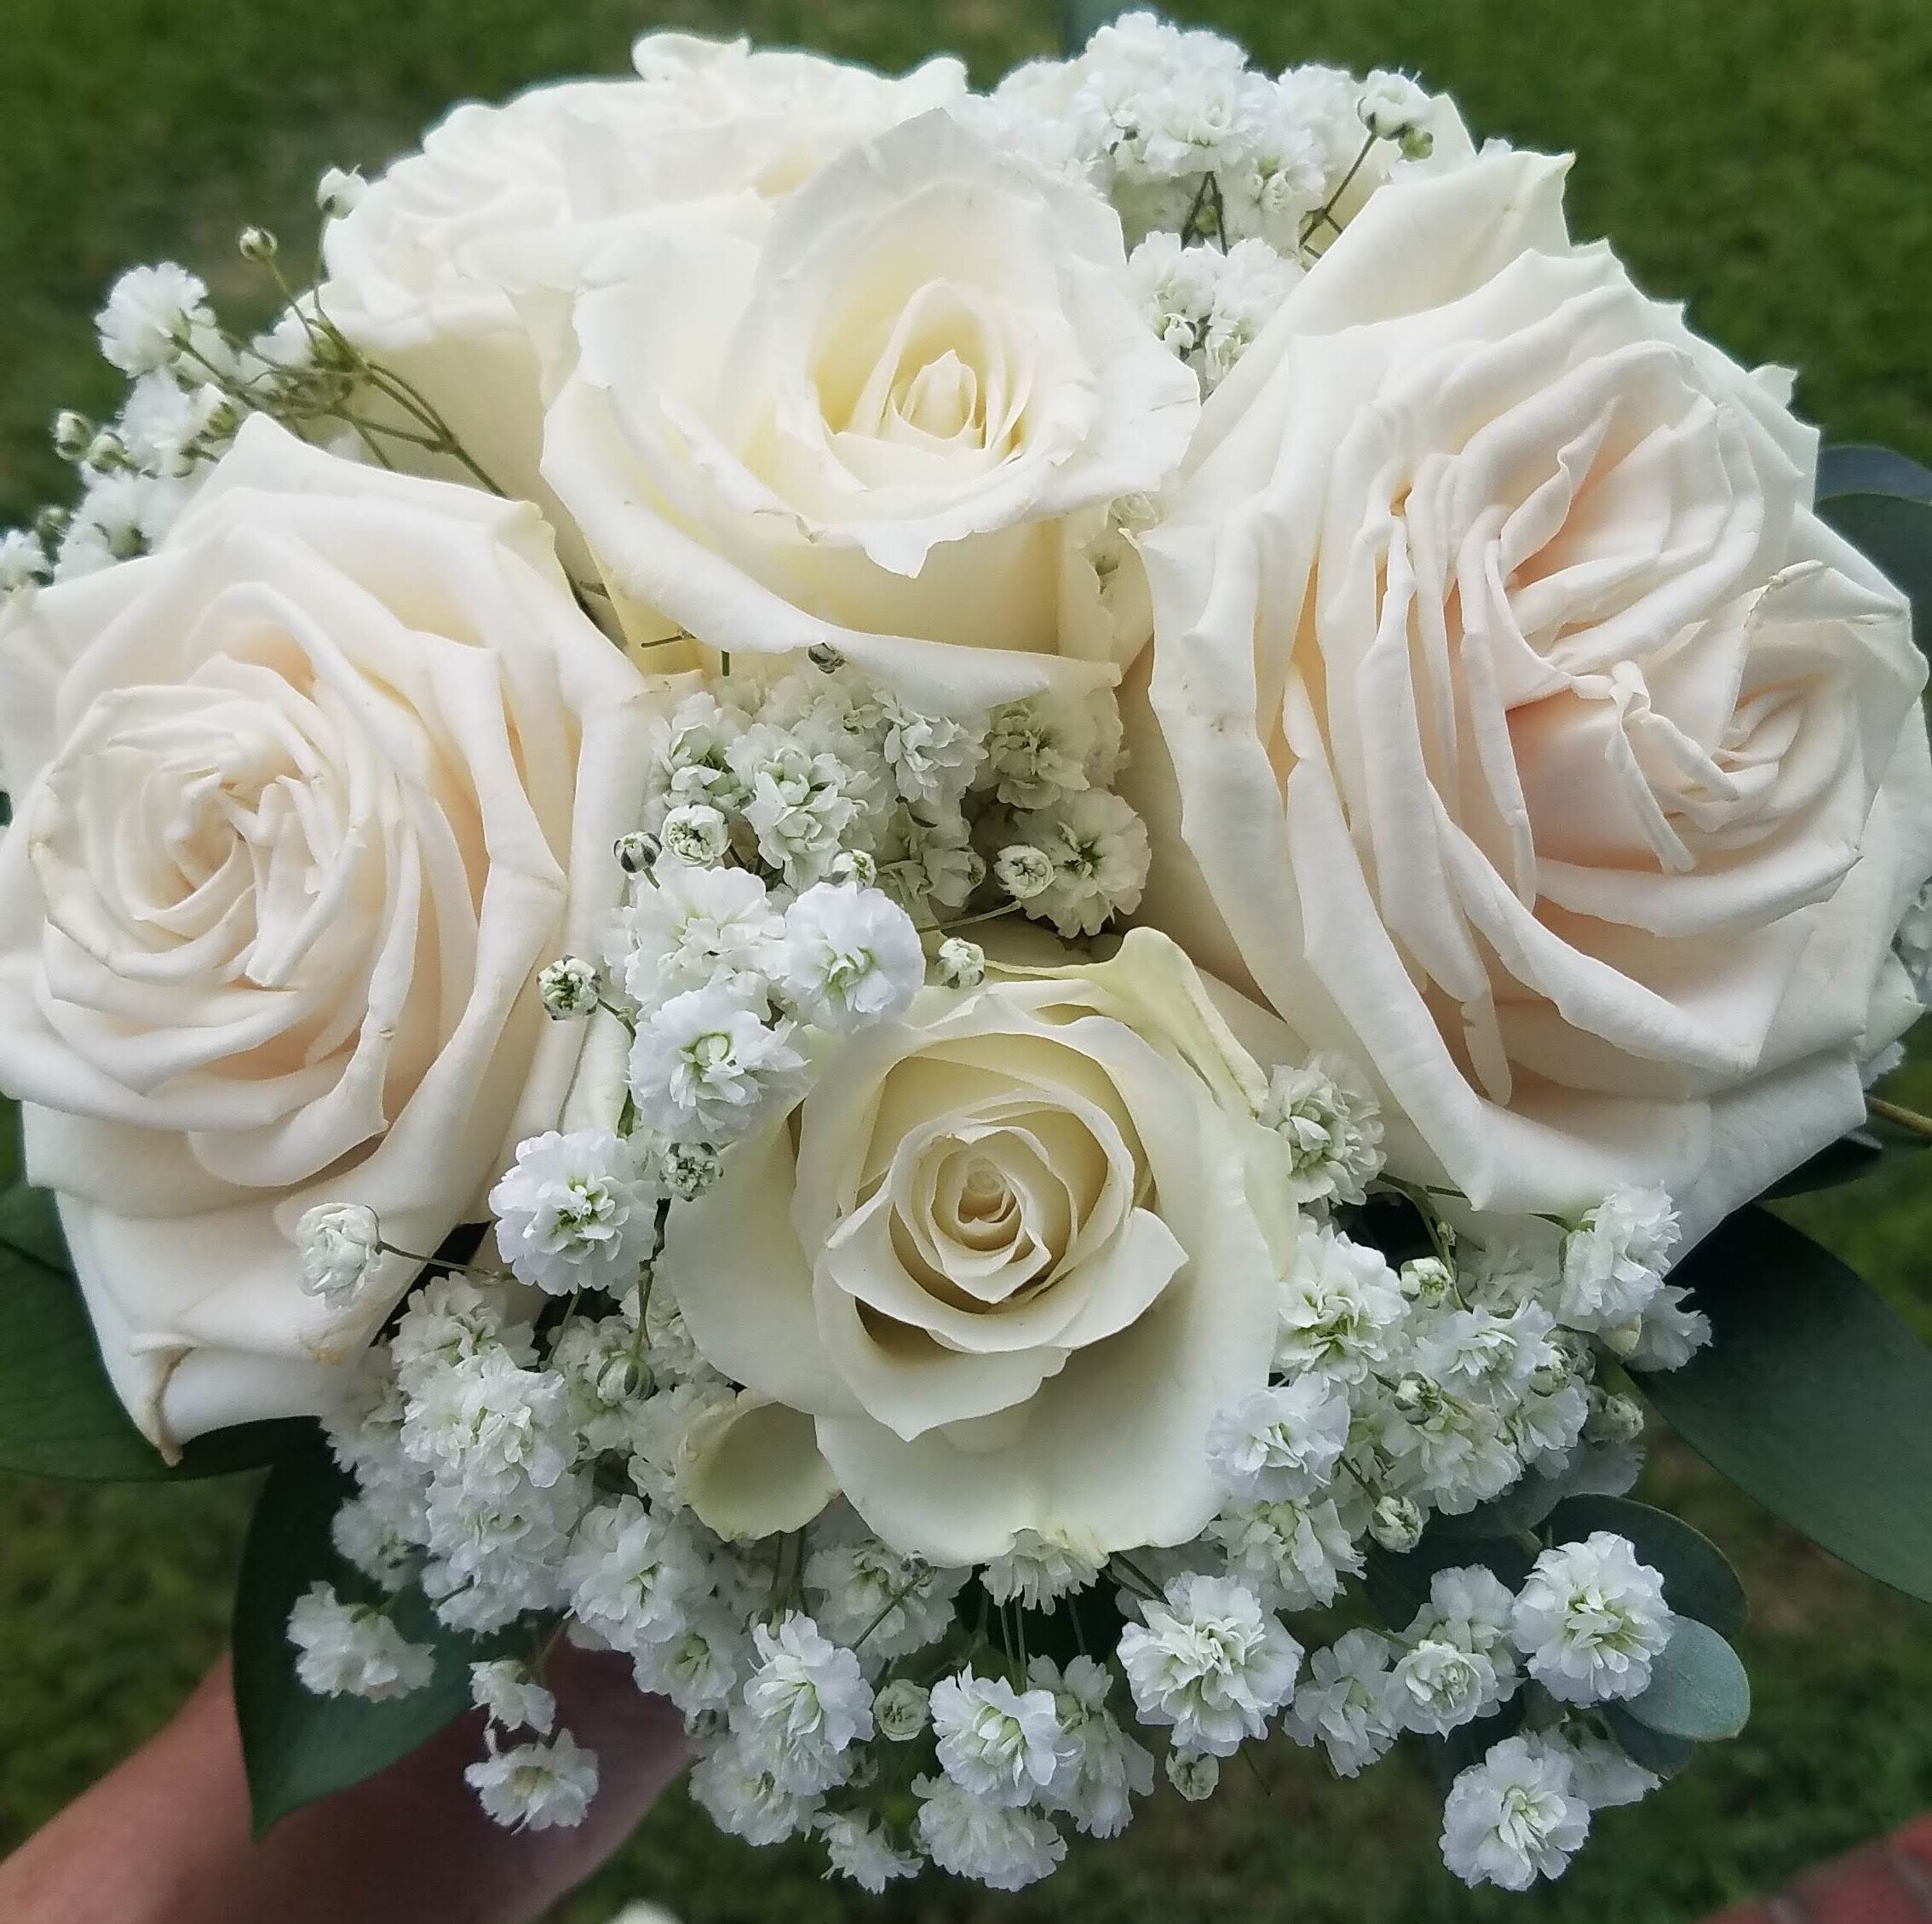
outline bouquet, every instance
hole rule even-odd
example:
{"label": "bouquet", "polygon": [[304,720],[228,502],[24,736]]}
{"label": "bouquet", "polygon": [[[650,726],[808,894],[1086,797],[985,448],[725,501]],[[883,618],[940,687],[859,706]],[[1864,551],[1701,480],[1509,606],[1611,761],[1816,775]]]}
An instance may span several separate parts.
{"label": "bouquet", "polygon": [[1601,1808],[1639,1800],[1746,1720],[1740,1585],[1712,1543],[1633,1497],[1648,1407],[1814,1539],[1893,1585],[1932,1598],[1932,1360],[1866,1287],[1757,1200],[1853,1177],[1932,1126],[1873,1094],[1932,980],[1932,776],[1910,596],[1924,593],[1932,475],[1879,449],[1819,450],[1780,369],[1740,369],[1565,226],[1566,160],[1472,139],[1452,101],[1396,73],[1256,70],[1239,46],[1135,12],[980,94],[943,58],[903,77],[666,33],[638,43],[635,73],[460,106],[380,177],[325,176],[319,255],[243,233],[280,318],[251,336],[180,265],[129,270],[99,314],[101,351],[129,380],[115,420],[57,419],[79,495],[0,540],[0,1085],[20,1106],[0,1229],[20,1342],[0,1362],[0,1462],[55,1474],[158,1479],[268,1466],[235,1605],[236,1694],[258,1824],[377,1772],[476,1706],[475,1794],[508,1826],[579,1822],[599,1778],[545,1684],[558,1641],[620,1653],[687,1720],[697,1801],[756,1845],[810,1834],[833,1871],[872,1892],[925,1868],[1016,1890],[1159,1795],[1207,1799],[1228,1760],[1279,1732],[1351,1778],[1410,1739],[1440,1772],[1448,1869],[1515,1890],[1562,1872]]}

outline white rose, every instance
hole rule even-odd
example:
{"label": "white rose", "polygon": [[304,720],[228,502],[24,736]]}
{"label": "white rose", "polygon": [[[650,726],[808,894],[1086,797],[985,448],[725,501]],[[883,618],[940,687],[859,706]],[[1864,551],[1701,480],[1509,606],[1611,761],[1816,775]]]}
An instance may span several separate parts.
{"label": "white rose", "polygon": [[[1216,1013],[1197,974],[1171,942],[1140,930],[1112,961],[1025,969],[993,966],[978,989],[924,991],[906,1019],[846,1040],[787,1124],[727,1154],[724,1179],[699,1203],[673,1212],[664,1275],[705,1359],[761,1398],[768,1447],[694,1500],[713,1526],[749,1532],[773,1526],[752,1500],[774,1482],[773,1465],[814,1461],[813,1437],[835,1480],[873,1531],[900,1549],[955,1567],[1005,1554],[1025,1530],[1097,1562],[1114,1548],[1187,1542],[1204,1528],[1220,1501],[1205,1442],[1215,1414],[1265,1384],[1271,1351],[1274,1286],[1291,1255],[1294,1226],[1279,1140],[1254,1120],[1266,1081]],[[799,1413],[783,1452],[770,1404]]]}
{"label": "white rose", "polygon": [[560,949],[590,947],[622,882],[609,848],[640,803],[645,684],[574,605],[534,509],[329,457],[256,417],[155,555],[43,591],[0,625],[0,771],[16,811],[0,849],[0,1088],[23,1101],[28,1178],[53,1191],[114,1385],[142,1429],[166,1451],[199,1432],[263,1416],[318,1410],[415,1268],[391,1257],[344,1302],[305,1293],[293,1237],[310,1206],[342,1202],[374,1209],[388,1242],[426,1252],[468,1216],[515,1140],[553,1123],[572,1073],[581,1030],[543,1017],[530,979]]}
{"label": "white rose", "polygon": [[788,192],[848,145],[964,92],[964,72],[955,60],[935,60],[900,80],[802,53],[751,51],[747,45],[668,33],[644,37],[633,50],[639,78],[540,86],[501,106],[463,103],[428,133],[421,150],[396,162],[325,231],[322,310],[359,347],[416,385],[446,418],[473,458],[509,493],[538,500],[558,524],[569,560],[575,539],[538,476],[543,416],[538,359],[505,287],[505,276],[572,279],[579,250],[625,221],[734,190],[774,196]]}
{"label": "white rose", "polygon": [[685,630],[719,650],[769,653],[825,643],[940,711],[982,709],[1053,685],[1107,686],[1146,637],[1146,621],[1103,591],[1112,502],[1158,487],[1180,458],[1199,409],[1194,378],[1160,344],[1140,313],[1127,274],[1118,217],[1091,189],[1051,180],[934,112],[909,121],[837,159],[776,207],[742,194],[709,204],[702,219],[651,224],[596,258],[565,325],[548,337],[556,358],[543,472],[584,531],[635,639]]}
{"label": "white rose", "polygon": [[1202,963],[1252,985],[1310,1042],[1366,1059],[1404,1121],[1391,1129],[1397,1168],[1447,1178],[1487,1209],[1567,1211],[1621,1186],[1663,1184],[1693,1236],[1864,1114],[1857,1065],[1913,1013],[1888,944],[1932,856],[1932,780],[1918,695],[1924,679],[1900,596],[1811,512],[1815,436],[1785,411],[1774,380],[1747,376],[1635,289],[1607,249],[1570,247],[1561,218],[1562,161],[1505,152],[1452,175],[1384,187],[1297,289],[1242,365],[1210,401],[1170,521],[1144,543],[1157,622],[1150,708],[1137,703],[1140,801],[1156,841],[1147,918],[1182,936]]}

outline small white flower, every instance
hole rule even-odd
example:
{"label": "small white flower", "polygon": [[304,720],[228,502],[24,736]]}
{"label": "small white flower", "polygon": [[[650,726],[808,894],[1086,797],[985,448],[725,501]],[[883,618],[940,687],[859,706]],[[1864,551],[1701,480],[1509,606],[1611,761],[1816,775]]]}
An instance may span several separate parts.
{"label": "small white flower", "polygon": [[1512,1615],[1512,1634],[1532,1677],[1560,1701],[1583,1703],[1633,1697],[1648,1686],[1653,1661],[1669,1641],[1672,1618],[1659,1571],[1640,1562],[1630,1542],[1609,1532],[1597,1531],[1582,1542],[1555,1545],[1539,1554],[1516,1599]]}
{"label": "small white flower", "polygon": [[1558,1319],[1573,1328],[1605,1331],[1640,1317],[1658,1293],[1682,1232],[1669,1196],[1659,1188],[1614,1191],[1565,1238],[1562,1252],[1562,1289],[1556,1307]]}
{"label": "small white flower", "polygon": [[1512,1737],[1492,1747],[1481,1762],[1459,1772],[1446,1799],[1441,1848],[1447,1867],[1471,1887],[1487,1882],[1514,1891],[1527,1890],[1538,1876],[1558,1877],[1588,1835],[1589,1806],[1576,1795],[1569,1760],[1523,1737]]}
{"label": "small white flower", "polygon": [[1283,1371],[1318,1370],[1339,1384],[1360,1382],[1373,1366],[1388,1360],[1392,1331],[1405,1318],[1408,1308],[1383,1253],[1369,1245],[1354,1243],[1322,1224],[1297,1237],[1292,1266],[1281,1292],[1275,1363]]}
{"label": "small white flower", "polygon": [[735,1690],[748,1640],[728,1612],[714,1602],[700,1600],[693,1605],[681,1628],[673,1635],[645,1644],[634,1656],[634,1678],[641,1691],[667,1697],[687,1720],[724,1710]]}
{"label": "small white flower", "polygon": [[1176,1743],[1223,1756],[1232,1755],[1244,1740],[1262,1735],[1267,1719],[1291,1698],[1302,1656],[1302,1646],[1243,1584],[1231,1579],[1187,1574],[1169,1583],[1164,1600],[1141,1602],[1142,1624],[1128,1624],[1121,1633],[1118,1651],[1142,1722],[1173,1726]]}
{"label": "small white flower", "polygon": [[957,991],[974,988],[985,979],[986,954],[981,945],[959,937],[948,937],[940,944],[934,963],[934,978],[943,986]]}
{"label": "small white flower", "polygon": [[784,990],[806,1019],[841,1033],[894,1019],[906,1011],[924,981],[925,957],[917,932],[906,911],[877,890],[823,882],[807,890],[787,909],[778,973]]}
{"label": "small white flower", "polygon": [[729,824],[722,811],[707,803],[685,803],[670,811],[664,818],[660,834],[664,848],[678,861],[694,866],[707,866],[722,863],[730,849]]}
{"label": "small white flower", "polygon": [[1016,1533],[1011,1549],[986,1564],[981,1576],[986,1588],[995,1603],[1006,1604],[1017,1598],[1029,1611],[1047,1611],[1061,1599],[1084,1588],[1096,1580],[1106,1559],[1066,1542],[1024,1529]]}
{"label": "small white flower", "polygon": [[47,579],[51,571],[51,563],[40,537],[28,529],[14,528],[0,532],[0,594],[11,596],[29,590]]}
{"label": "small white flower", "polygon": [[1004,1892],[1020,1890],[1050,1875],[1064,1857],[1067,1845],[1047,1818],[1033,1812],[1005,1806],[974,1795],[946,1777],[916,1778],[913,1787],[921,1801],[916,1823],[917,1835],[934,1864],[940,1869]]}
{"label": "small white flower", "polygon": [[1176,1747],[1169,1749],[1164,1762],[1165,1774],[1183,1799],[1191,1802],[1203,1802],[1211,1798],[1220,1782],[1220,1761],[1211,1754]]}
{"label": "small white flower", "polygon": [[874,1713],[879,1734],[891,1742],[902,1743],[912,1741],[924,1731],[929,1720],[929,1691],[911,1680],[900,1677],[886,1685],[875,1697]]}
{"label": "small white flower", "polygon": [[209,438],[218,434],[218,422],[232,432],[234,411],[219,388],[208,382],[185,386],[170,373],[158,371],[141,376],[131,387],[118,424],[118,436],[128,458],[145,472],[161,477],[189,474],[198,457],[210,453]]}
{"label": "small white flower", "polygon": [[1592,1811],[1634,1806],[1660,1787],[1660,1778],[1630,1758],[1608,1733],[1596,1726],[1596,1719],[1574,1714],[1559,1726],[1536,1733],[1532,1741],[1537,1746],[1548,1748],[1567,1758],[1572,1767],[1573,1791]]}
{"label": "small white flower", "polygon": [[1666,1282],[1653,1297],[1643,1313],[1636,1343],[1625,1359],[1636,1370],[1667,1370],[1680,1368],[1711,1341],[1713,1330],[1708,1317],[1700,1310],[1688,1307],[1689,1290]]}
{"label": "small white flower", "polygon": [[1363,1559],[1332,1499],[1314,1502],[1286,1499],[1230,1504],[1210,1525],[1209,1535],[1225,1548],[1229,1574],[1251,1584],[1270,1608],[1308,1610],[1331,1604],[1342,1592],[1344,1576],[1360,1573]]}
{"label": "small white flower", "polygon": [[1259,1120],[1281,1135],[1290,1149],[1290,1192],[1300,1203],[1361,1203],[1368,1184],[1381,1170],[1383,1128],[1378,1104],[1358,1071],[1341,1056],[1319,1052],[1299,1067],[1280,1065],[1273,1070]]}
{"label": "small white flower", "polygon": [[488,1816],[505,1828],[534,1830],[581,1825],[599,1783],[595,1754],[579,1745],[568,1731],[562,1731],[549,1743],[530,1743],[498,1752],[492,1732],[490,1755],[466,1769],[464,1775]]}
{"label": "small white flower", "polygon": [[359,1203],[317,1204],[304,1212],[297,1224],[295,1235],[299,1285],[303,1292],[335,1307],[346,1304],[354,1298],[381,1258],[380,1224],[374,1211]]}
{"label": "small white flower", "polygon": [[991,784],[998,801],[1017,809],[1038,809],[1048,807],[1072,793],[1111,781],[1118,770],[1122,733],[1117,706],[1110,695],[1102,693],[1084,698],[1044,693],[995,710],[987,736],[986,761],[978,780]]}
{"label": "small white flower", "polygon": [[1003,873],[1000,878],[1032,916],[1048,922],[1063,939],[1095,935],[1114,917],[1130,913],[1139,905],[1151,865],[1151,845],[1144,823],[1123,798],[1107,790],[1089,790],[1071,795],[1049,807],[1015,817],[1014,830],[1019,845],[1032,847],[1047,858],[1050,873],[1047,885],[1021,898]]}
{"label": "small white flower", "polygon": [[825,1841],[831,1869],[875,1896],[883,1893],[888,1881],[917,1875],[922,1864],[918,1856],[894,1846],[883,1824],[870,1818],[852,1814],[825,1814],[817,1818],[815,1827]]}
{"label": "small white flower", "polygon": [[694,1766],[687,1781],[690,1795],[721,1829],[756,1846],[776,1844],[808,1829],[818,1809],[819,1797],[787,1790],[777,1782],[768,1760],[734,1738],[723,1743]]}
{"label": "small white flower", "polygon": [[[365,1577],[390,1594],[399,1589],[409,1580],[416,1561],[415,1549],[389,1502],[379,1503],[365,1494],[341,1505],[331,1522],[331,1542],[339,1554]],[[359,1472],[365,1485],[382,1483],[382,1478],[366,1468]]]}
{"label": "small white flower", "polygon": [[565,955],[545,965],[538,976],[538,995],[543,1008],[553,1019],[564,1020],[584,1015],[597,1005],[600,993],[600,978],[595,964],[582,957]]}
{"label": "small white flower", "polygon": [[540,1736],[549,1736],[554,1725],[556,1707],[554,1694],[534,1680],[526,1667],[513,1659],[473,1663],[470,1672],[472,1700],[493,1724],[508,1732],[527,1727]]}
{"label": "small white flower", "polygon": [[367,192],[367,183],[357,169],[346,170],[332,166],[324,171],[318,183],[315,198],[318,209],[327,219],[341,218],[354,210]]}
{"label": "small white flower", "polygon": [[1123,1730],[1107,1707],[1112,1680],[1107,1671],[1090,1657],[1077,1656],[1062,1670],[1046,1657],[1034,1657],[1028,1669],[1029,1683],[1051,1692],[1067,1747],[1052,1782],[1044,1790],[1041,1800],[1045,1809],[1071,1817],[1082,1833],[1101,1838],[1118,1835],[1130,1820],[1134,1795],[1147,1796],[1154,1783],[1152,1754]]}
{"label": "small white flower", "polygon": [[757,1664],[743,1692],[744,1725],[733,1726],[769,1764],[777,1782],[785,1789],[808,1795],[829,1789],[846,1774],[845,1752],[875,1733],[872,1694],[854,1651],[834,1645],[820,1634],[810,1617],[791,1611],[774,1626],[756,1625],[753,1634]]}
{"label": "small white flower", "polygon": [[292,1605],[286,1631],[296,1651],[296,1674],[304,1687],[314,1694],[331,1697],[349,1695],[377,1703],[400,1697],[429,1685],[435,1668],[433,1650],[408,1642],[389,1618],[370,1607],[347,1603],[330,1585],[317,1581]]}
{"label": "small white flower", "polygon": [[980,1678],[969,1667],[960,1674],[942,1679],[932,1687],[929,1706],[940,1766],[950,1778],[975,1796],[1015,1807],[1031,1802],[1055,1778],[1072,1749],[1060,1725],[1052,1691],[1037,1689],[1020,1691],[1003,1678]]}
{"label": "small white flower", "polygon": [[699,1143],[680,1143],[669,1146],[662,1154],[664,1179],[673,1197],[683,1201],[693,1201],[710,1190],[722,1176],[722,1158],[710,1145]]}
{"label": "small white flower", "polygon": [[96,319],[102,355],[113,365],[133,377],[170,366],[195,330],[215,325],[204,283],[178,264],[164,262],[129,269],[115,283]]}
{"label": "small white flower", "polygon": [[561,1577],[576,1617],[614,1648],[635,1656],[646,1646],[676,1637],[687,1626],[687,1605],[706,1588],[701,1561],[679,1525],[647,1510],[636,1497],[626,1495],[605,1499],[587,1512],[578,1526]]}
{"label": "small white flower", "polygon": [[1425,1638],[1405,1651],[1394,1668],[1392,1705],[1402,1727],[1419,1734],[1439,1736],[1492,1712],[1500,1701],[1496,1669],[1487,1657],[1443,1639]]}
{"label": "small white flower", "polygon": [[680,859],[660,859],[636,886],[632,903],[618,913],[607,945],[607,958],[619,973],[627,991],[647,1013],[683,991],[743,983],[748,998],[778,967],[782,923],[762,881],[745,869],[696,866]]}
{"label": "small white flower", "polygon": [[832,1640],[854,1646],[862,1664],[881,1664],[939,1641],[953,1621],[953,1600],[967,1578],[965,1571],[945,1571],[897,1551],[861,1530],[820,1544],[808,1556],[802,1573],[817,1623]]}
{"label": "small white flower", "polygon": [[[1433,104],[1429,95],[1410,78],[1393,71],[1377,70],[1370,74],[1357,109],[1365,127],[1377,138],[1403,144],[1406,154],[1413,136],[1422,132]],[[1424,145],[1419,152],[1407,155],[1412,158],[1426,158],[1430,147]]]}
{"label": "small white flower", "polygon": [[500,1253],[520,1281],[560,1296],[584,1287],[621,1294],[653,1252],[657,1193],[630,1144],[607,1129],[589,1129],[566,1134],[552,1131],[520,1143],[515,1164],[490,1192],[489,1207],[497,1218],[496,1238]]}
{"label": "small white flower", "polygon": [[1492,1665],[1502,1696],[1512,1694],[1517,1676],[1512,1626],[1515,1597],[1494,1573],[1481,1565],[1439,1570],[1431,1578],[1429,1599],[1406,1630],[1406,1639],[1412,1644],[1429,1639],[1443,1640],[1485,1657]]}
{"label": "small white flower", "polygon": [[1284,1729],[1294,1741],[1307,1747],[1321,1743],[1337,1774],[1349,1778],[1384,1755],[1394,1742],[1400,1721],[1390,1664],[1394,1652],[1388,1640],[1371,1630],[1357,1628],[1311,1654],[1308,1676],[1297,1690]]}
{"label": "small white flower", "polygon": [[755,1131],[772,1109],[788,1104],[803,1090],[806,1059],[794,1045],[793,1024],[770,1024],[760,1004],[733,986],[720,985],[683,992],[664,1003],[639,1031],[630,1054],[630,1082],[641,1120],[671,1140],[699,1140],[722,1146]]}
{"label": "small white flower", "polygon": [[1211,1421],[1206,1439],[1210,1463],[1231,1490],[1245,1499],[1274,1501],[1309,1498],[1325,1486],[1348,1439],[1351,1416],[1346,1393],[1323,1377],[1311,1373],[1283,1385],[1256,1391]]}
{"label": "small white flower", "polygon": [[882,747],[901,797],[906,802],[941,808],[956,808],[978,767],[985,748],[984,723],[973,727],[948,717],[918,714],[906,709],[894,698],[885,694],[878,703],[884,726]]}

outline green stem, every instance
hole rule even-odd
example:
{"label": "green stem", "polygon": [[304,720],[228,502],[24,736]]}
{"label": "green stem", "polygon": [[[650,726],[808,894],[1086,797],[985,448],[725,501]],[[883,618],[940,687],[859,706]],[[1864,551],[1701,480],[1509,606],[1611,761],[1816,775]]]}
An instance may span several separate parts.
{"label": "green stem", "polygon": [[1867,1096],[1867,1111],[1875,1118],[1884,1121],[1926,1140],[1932,1140],[1932,1117],[1883,1098]]}

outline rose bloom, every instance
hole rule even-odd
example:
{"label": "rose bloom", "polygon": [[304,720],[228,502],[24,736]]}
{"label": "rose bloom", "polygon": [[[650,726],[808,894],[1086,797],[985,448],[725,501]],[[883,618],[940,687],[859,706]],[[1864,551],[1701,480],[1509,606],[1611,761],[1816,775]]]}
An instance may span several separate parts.
{"label": "rose bloom", "polygon": [[[566,83],[532,89],[501,106],[464,102],[428,133],[421,150],[396,161],[325,234],[321,310],[359,347],[417,386],[451,424],[469,454],[506,491],[540,501],[557,525],[572,566],[589,566],[538,474],[543,422],[538,358],[509,289],[555,276],[570,284],[579,250],[625,221],[731,192],[782,196],[851,144],[964,92],[965,75],[957,60],[940,58],[900,80],[807,55],[661,32],[640,38],[633,50],[637,78]],[[410,449],[385,443],[405,466]]]}
{"label": "rose bloom", "polygon": [[727,1535],[796,1525],[825,1467],[871,1528],[896,1547],[950,1566],[985,1561],[1029,1529],[1090,1560],[1128,1545],[1187,1542],[1206,1525],[1221,1500],[1205,1443],[1214,1415],[1263,1385],[1270,1361],[1276,1280],[1285,1272],[1295,1230],[1282,1140],[1255,1120],[1266,1079],[1222,1020],[1193,967],[1164,937],[1138,930],[1107,962],[1074,962],[1049,944],[1054,966],[992,968],[980,988],[924,991],[906,1019],[844,1040],[785,1123],[727,1155],[723,1180],[698,1203],[673,1210],[663,1277],[706,1360],[747,1388],[762,1448],[739,1450],[735,1475],[700,1461],[693,1490],[701,1517]]}
{"label": "rose bloom", "polygon": [[1092,189],[1053,179],[934,111],[851,150],[775,206],[752,194],[719,197],[693,218],[644,224],[589,261],[575,302],[540,330],[551,360],[543,474],[589,543],[633,640],[686,631],[719,650],[768,653],[825,644],[939,711],[980,709],[1050,686],[1107,686],[1147,636],[1109,506],[1159,486],[1180,460],[1199,409],[1195,377],[1154,337],[1129,284],[1118,218]]}
{"label": "rose bloom", "polygon": [[1785,379],[1744,373],[1636,289],[1607,248],[1572,248],[1561,219],[1562,161],[1502,152],[1454,174],[1383,188],[1296,290],[1241,366],[1210,400],[1169,520],[1144,545],[1158,626],[1150,684],[1136,701],[1138,790],[1157,851],[1146,912],[1211,968],[1255,989],[1308,1040],[1363,1059],[1398,1111],[1397,1163],[1496,1209],[1573,1210],[1620,1183],[1664,1183],[1694,1235],[1864,1116],[1859,1068],[1918,1013],[1889,944],[1932,858],[1932,786],[1918,694],[1924,678],[1901,596],[1812,513],[1815,437],[1786,411]]}
{"label": "rose bloom", "polygon": [[553,1123],[573,1071],[579,1030],[544,1019],[531,978],[560,949],[589,947],[619,893],[611,842],[634,817],[641,777],[646,685],[575,606],[533,508],[327,457],[257,416],[155,554],[17,601],[0,625],[0,772],[16,812],[0,847],[0,1088],[23,1102],[28,1179],[52,1190],[112,1381],[142,1430],[166,1452],[199,1432],[260,1416],[319,1410],[416,1267],[391,1258],[341,1307],[302,1293],[291,1235],[308,1207],[343,1201],[374,1208],[389,1242],[428,1252],[468,1215],[516,1140]]}

